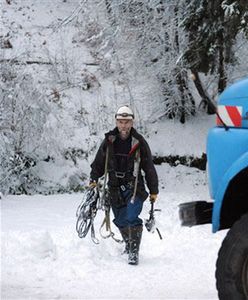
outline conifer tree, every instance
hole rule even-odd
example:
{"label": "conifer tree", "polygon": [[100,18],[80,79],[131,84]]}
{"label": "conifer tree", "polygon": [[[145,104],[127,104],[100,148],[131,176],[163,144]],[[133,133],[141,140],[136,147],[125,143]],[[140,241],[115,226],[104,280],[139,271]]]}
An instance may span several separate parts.
{"label": "conifer tree", "polygon": [[198,91],[202,98],[207,104],[211,101],[206,93],[202,84],[198,73],[201,72],[205,74],[216,74],[218,78],[218,93],[220,93],[225,89],[227,82],[227,74],[226,69],[228,64],[235,64],[235,54],[233,50],[238,34],[244,32],[247,36],[248,14],[248,2],[244,0],[187,0],[183,24],[183,27],[186,31],[188,35],[188,46],[184,58],[195,77],[195,84]]}

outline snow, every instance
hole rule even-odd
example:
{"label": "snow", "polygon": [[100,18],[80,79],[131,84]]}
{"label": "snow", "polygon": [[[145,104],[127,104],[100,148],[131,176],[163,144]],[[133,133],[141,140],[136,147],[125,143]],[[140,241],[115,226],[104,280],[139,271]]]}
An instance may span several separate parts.
{"label": "snow", "polygon": [[[211,233],[211,225],[188,228],[181,227],[178,215],[178,204],[196,200],[209,200],[206,172],[179,165],[173,168],[166,164],[156,166],[160,182],[160,194],[155,206],[162,211],[156,213],[156,223],[164,239],[159,239],[157,233],[151,234],[144,229],[140,253],[140,266],[128,266],[126,256],[121,254],[124,246],[111,239],[101,239],[98,230],[103,220],[103,212],[99,211],[95,223],[96,234],[100,241],[100,245],[95,245],[88,236],[84,239],[79,239],[75,230],[76,218],[76,210],[82,199],[82,193],[74,194],[19,196],[1,196],[1,299],[7,300],[18,299],[46,300],[55,299],[198,299],[218,299],[215,284],[215,264],[218,250],[226,232]],[[67,60],[61,68],[69,68],[64,79],[59,68],[52,71],[62,76],[49,84],[53,80],[42,67],[34,65],[27,66],[35,79],[35,86],[40,87],[46,82],[45,94],[49,99],[52,88],[56,87],[58,82],[69,80],[72,85],[80,81],[79,88],[83,84],[82,75],[96,75],[95,85],[90,91],[74,88],[66,91],[66,85],[61,87],[61,104],[65,109],[59,116],[55,113],[58,109],[53,107],[54,113],[47,116],[41,152],[46,148],[52,150],[51,140],[63,150],[69,147],[83,149],[88,156],[77,160],[76,166],[72,163],[56,157],[56,163],[42,161],[32,169],[42,179],[66,185],[69,177],[75,175],[75,168],[89,175],[89,165],[106,129],[112,129],[116,107],[135,99],[134,108],[137,128],[145,135],[154,155],[190,155],[200,157],[205,150],[207,130],[214,125],[214,116],[199,115],[183,124],[171,120],[163,120],[147,125],[147,121],[152,114],[152,104],[159,96],[146,74],[133,80],[132,76],[125,84],[123,78],[111,78],[102,75],[96,67],[87,65],[95,62],[95,58],[91,55],[82,42],[86,37],[81,28],[64,26],[63,20],[72,15],[79,2],[74,0],[40,1],[12,1],[10,6],[4,0],[2,12],[2,35],[6,36],[11,31],[10,39],[14,49],[4,51],[4,59],[15,58],[45,62]],[[78,113],[78,128],[73,121],[78,109],[85,111],[84,119]],[[147,200],[141,216],[144,219],[148,217],[149,205]],[[120,238],[117,228],[112,225],[113,232]],[[101,88],[96,87],[101,80]]]}
{"label": "snow", "polygon": [[[98,211],[95,222],[96,235],[100,242],[97,246],[88,236],[80,240],[75,229],[76,210],[82,199],[82,193],[45,196],[41,195],[29,196],[6,196],[1,201],[2,233],[1,248],[2,274],[2,299],[124,299],[217,299],[214,276],[217,253],[226,231],[215,234],[211,234],[211,225],[207,225],[190,228],[181,227],[178,215],[178,207],[179,203],[196,200],[208,200],[208,190],[205,172],[179,165],[173,168],[166,164],[157,167],[160,180],[160,191],[159,198],[155,206],[162,211],[155,214],[156,224],[163,237],[162,241],[156,232],[152,234],[144,228],[140,254],[140,264],[136,266],[127,265],[127,256],[122,255],[123,245],[117,243],[112,239],[102,239],[98,230],[104,218],[103,211]],[[148,218],[149,202],[146,200],[141,217],[144,219]],[[120,238],[117,228],[112,225],[112,229],[115,233],[116,237]]]}
{"label": "snow", "polygon": [[186,155],[197,157],[201,157],[204,151],[206,153],[206,138],[208,131],[215,123],[215,116],[200,116],[195,120],[190,120],[185,124],[181,124],[176,122],[172,120],[168,120],[163,122],[157,122],[154,124],[150,125],[149,132],[147,139],[150,145],[153,155],[158,156],[162,156],[174,154],[183,156]]}

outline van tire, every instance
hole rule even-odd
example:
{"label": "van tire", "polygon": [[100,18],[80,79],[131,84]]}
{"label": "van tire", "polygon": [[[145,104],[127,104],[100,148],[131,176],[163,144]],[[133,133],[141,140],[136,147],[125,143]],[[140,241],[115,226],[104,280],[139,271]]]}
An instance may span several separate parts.
{"label": "van tire", "polygon": [[225,238],[219,251],[216,266],[216,283],[218,294],[220,300],[243,300],[248,299],[248,214],[245,214],[236,222],[228,232]]}

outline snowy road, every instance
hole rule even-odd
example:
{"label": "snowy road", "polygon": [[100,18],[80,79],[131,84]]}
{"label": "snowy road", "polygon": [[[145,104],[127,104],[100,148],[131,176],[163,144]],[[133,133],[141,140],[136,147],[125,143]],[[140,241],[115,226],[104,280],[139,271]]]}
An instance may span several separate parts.
{"label": "snowy road", "polygon": [[[1,246],[2,284],[1,299],[109,299],[217,299],[214,276],[217,253],[225,232],[212,234],[210,225],[191,228],[181,228],[178,218],[178,204],[186,201],[208,199],[208,194],[204,172],[180,166],[173,168],[163,164],[158,170],[160,178],[160,197],[155,207],[163,209],[156,214],[157,225],[164,237],[161,241],[156,233],[152,234],[144,230],[139,266],[131,266],[127,264],[125,255],[121,255],[123,246],[110,239],[100,239],[100,245],[95,245],[88,236],[84,239],[79,239],[75,230],[75,212],[82,198],[80,194],[44,196],[9,196],[1,200],[2,233]],[[96,229],[98,229],[103,219],[103,214],[100,210],[96,219]],[[149,203],[145,202],[142,218],[148,217]],[[119,238],[117,230],[113,228]]]}

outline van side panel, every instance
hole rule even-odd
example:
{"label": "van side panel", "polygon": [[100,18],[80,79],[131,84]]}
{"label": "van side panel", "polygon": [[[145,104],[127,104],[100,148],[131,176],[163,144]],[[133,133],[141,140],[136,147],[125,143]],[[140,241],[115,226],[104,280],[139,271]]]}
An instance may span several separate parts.
{"label": "van side panel", "polygon": [[214,205],[212,219],[212,228],[213,232],[215,232],[219,230],[220,226],[220,220],[221,210],[223,202],[224,196],[230,181],[240,172],[244,169],[248,167],[248,152],[246,152],[237,160],[230,166],[222,178],[220,178],[219,187],[216,193],[215,192]]}

